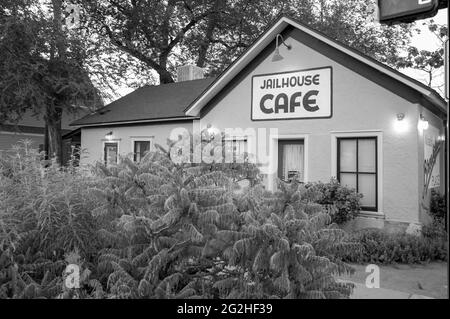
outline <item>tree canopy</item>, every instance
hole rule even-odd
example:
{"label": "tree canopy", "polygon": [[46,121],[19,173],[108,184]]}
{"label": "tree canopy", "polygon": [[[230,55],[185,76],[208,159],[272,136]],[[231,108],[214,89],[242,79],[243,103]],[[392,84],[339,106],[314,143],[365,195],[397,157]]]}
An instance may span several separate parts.
{"label": "tree canopy", "polygon": [[362,0],[339,1],[309,0],[285,0],[281,1],[267,0],[262,1],[190,0],[181,1],[173,0],[164,1],[148,0],[102,0],[96,1],[78,0],[98,33],[106,37],[118,48],[146,64],[148,68],[156,71],[159,75],[161,84],[174,81],[175,68],[179,65],[189,62],[205,68],[209,74],[216,74],[226,67],[250,45],[277,16],[284,14],[296,19],[385,63],[395,63],[398,52],[407,45],[411,29],[406,25],[391,28],[368,22],[367,17],[372,14],[373,7],[368,1]]}

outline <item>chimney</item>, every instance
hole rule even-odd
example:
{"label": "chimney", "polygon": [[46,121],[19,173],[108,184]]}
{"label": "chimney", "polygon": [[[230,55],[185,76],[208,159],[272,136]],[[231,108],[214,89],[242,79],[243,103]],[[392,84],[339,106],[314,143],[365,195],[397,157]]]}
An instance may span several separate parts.
{"label": "chimney", "polygon": [[203,79],[204,77],[204,69],[197,66],[188,64],[189,65],[184,65],[177,68],[177,82],[187,81],[199,79]]}

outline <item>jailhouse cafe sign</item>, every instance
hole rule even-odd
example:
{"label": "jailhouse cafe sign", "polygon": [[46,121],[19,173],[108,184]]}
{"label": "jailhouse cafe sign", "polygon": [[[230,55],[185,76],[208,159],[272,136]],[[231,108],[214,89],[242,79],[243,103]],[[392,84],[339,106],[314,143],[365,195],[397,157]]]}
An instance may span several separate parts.
{"label": "jailhouse cafe sign", "polygon": [[318,68],[272,74],[256,75],[252,77],[252,120],[302,119],[311,118],[328,118],[332,116],[332,67]]}

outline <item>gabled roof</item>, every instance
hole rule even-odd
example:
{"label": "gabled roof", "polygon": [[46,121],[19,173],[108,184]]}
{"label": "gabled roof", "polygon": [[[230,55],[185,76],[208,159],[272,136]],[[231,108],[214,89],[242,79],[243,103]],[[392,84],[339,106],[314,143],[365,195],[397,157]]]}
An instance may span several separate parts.
{"label": "gabled roof", "polygon": [[192,119],[196,117],[185,116],[184,109],[207,88],[214,78],[208,78],[206,79],[195,80],[152,86],[145,86],[136,90],[125,96],[99,109],[95,112],[75,121],[70,124],[72,126],[93,126],[117,124],[125,124],[137,122],[147,122],[170,121]]}
{"label": "gabled roof", "polygon": [[446,102],[437,92],[416,80],[411,78],[392,68],[379,62],[372,58],[346,45],[332,39],[324,34],[286,16],[281,16],[278,20],[263,33],[260,37],[213,82],[209,85],[207,89],[192,102],[185,110],[186,115],[191,116],[199,116],[201,109],[217,94],[236,76],[275,39],[276,35],[282,32],[286,27],[291,26],[300,30],[326,44],[359,61],[368,67],[380,72],[403,84],[421,94],[424,99],[430,103],[442,114],[446,114]]}

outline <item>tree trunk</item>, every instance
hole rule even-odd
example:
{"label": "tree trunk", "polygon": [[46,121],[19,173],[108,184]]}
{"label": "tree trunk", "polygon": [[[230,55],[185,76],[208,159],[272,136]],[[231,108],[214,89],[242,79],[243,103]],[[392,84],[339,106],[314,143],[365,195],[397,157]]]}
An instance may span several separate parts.
{"label": "tree trunk", "polygon": [[167,55],[161,55],[159,58],[159,67],[160,67],[157,71],[159,75],[160,79],[160,84],[174,83],[174,80],[170,72],[168,71],[167,70]]}
{"label": "tree trunk", "polygon": [[58,108],[48,107],[47,110],[46,119],[48,132],[49,148],[49,159],[55,158],[56,162],[62,166],[63,153],[62,148],[62,132],[61,125],[62,113],[62,109]]}
{"label": "tree trunk", "polygon": [[[62,131],[61,127],[62,111],[61,107],[56,107],[52,105],[48,105],[45,113],[46,131],[46,146],[45,144],[46,156],[49,159],[55,159],[58,164],[62,165],[63,156],[62,145]],[[51,46],[51,53],[50,60],[56,59],[63,60],[66,58],[66,47],[62,27],[62,0],[52,0],[53,18],[53,40]],[[57,51],[57,56],[54,55]]]}
{"label": "tree trunk", "polygon": [[[204,41],[200,44],[199,50],[198,53],[198,57],[196,65],[203,68],[206,61],[207,50],[208,51],[217,23],[220,17],[218,13],[214,13],[209,16],[206,32]],[[213,9],[214,11],[218,11],[220,7],[224,5],[222,0],[216,0],[214,4]]]}
{"label": "tree trunk", "polygon": [[207,30],[206,31],[205,40],[201,43],[199,48],[198,57],[196,65],[200,67],[204,67],[206,61],[206,57],[210,44],[212,38],[216,23],[216,18],[212,16],[208,22]]}
{"label": "tree trunk", "polygon": [[164,69],[158,71],[158,72],[160,80],[160,84],[162,84],[173,83],[174,81],[172,77],[171,73],[166,70],[162,70]]}

